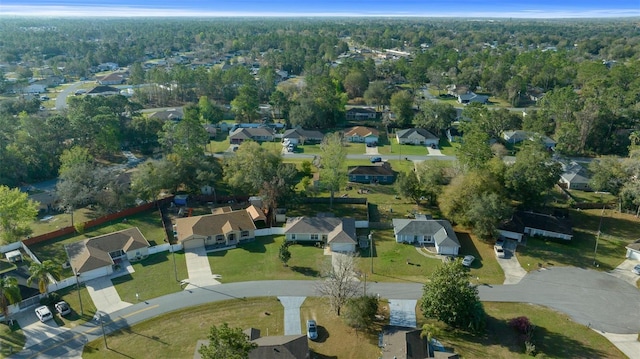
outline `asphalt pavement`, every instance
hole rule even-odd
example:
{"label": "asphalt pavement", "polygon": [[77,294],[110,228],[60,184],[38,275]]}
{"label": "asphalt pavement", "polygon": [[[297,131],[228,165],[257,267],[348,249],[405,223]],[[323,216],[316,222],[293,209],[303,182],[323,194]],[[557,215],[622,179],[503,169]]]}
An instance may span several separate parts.
{"label": "asphalt pavement", "polygon": [[[479,289],[480,297],[482,301],[532,303],[547,306],[567,314],[577,322],[591,327],[597,330],[611,333],[628,334],[640,332],[640,291],[627,283],[606,273],[571,267],[564,267],[531,272],[517,285],[481,285]],[[166,313],[193,306],[230,299],[244,300],[249,297],[264,296],[317,296],[317,281],[280,281],[261,281],[232,283],[186,290],[132,305],[104,317],[105,330],[107,334]],[[14,354],[10,358],[53,358],[68,357],[72,351],[81,350],[84,343],[100,338],[102,332],[99,320],[80,325],[53,338],[48,339],[21,352]],[[419,283],[389,283],[371,282],[367,287],[369,294],[378,294],[381,298],[418,300],[422,295],[423,284]]]}

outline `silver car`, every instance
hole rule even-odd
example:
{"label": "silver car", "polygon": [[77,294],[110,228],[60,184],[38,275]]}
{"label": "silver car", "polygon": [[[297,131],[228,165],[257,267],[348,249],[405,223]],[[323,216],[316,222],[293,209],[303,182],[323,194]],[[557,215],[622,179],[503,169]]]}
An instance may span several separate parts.
{"label": "silver car", "polygon": [[307,337],[312,340],[313,340],[317,339],[318,335],[317,329],[317,325],[315,320],[307,320]]}
{"label": "silver car", "polygon": [[41,306],[35,309],[35,311],[36,315],[40,321],[44,323],[45,322],[51,319],[53,319],[53,316],[51,312],[47,306]]}
{"label": "silver car", "polygon": [[468,255],[464,257],[462,261],[462,265],[467,267],[471,266],[471,265],[475,259],[475,257],[471,255]]}

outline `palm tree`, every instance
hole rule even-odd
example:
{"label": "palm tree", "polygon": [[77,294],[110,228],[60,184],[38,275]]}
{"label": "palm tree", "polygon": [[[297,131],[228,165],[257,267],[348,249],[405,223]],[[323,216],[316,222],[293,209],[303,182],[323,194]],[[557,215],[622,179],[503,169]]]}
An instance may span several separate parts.
{"label": "palm tree", "polygon": [[424,324],[422,327],[420,336],[428,341],[427,342],[427,348],[430,355],[431,352],[431,341],[435,336],[440,334],[441,332],[439,327],[434,324]]}
{"label": "palm tree", "polygon": [[9,276],[5,276],[0,278],[0,309],[1,309],[5,319],[5,322],[8,318],[8,306],[17,302],[21,301],[21,296],[19,288],[17,278]]}
{"label": "palm tree", "polygon": [[32,281],[36,278],[38,280],[39,290],[41,294],[47,293],[48,285],[50,282],[49,274],[50,275],[55,278],[59,278],[61,267],[57,264],[50,260],[46,260],[39,264],[36,262],[32,263],[28,271],[32,274],[27,280],[27,285],[31,285]]}

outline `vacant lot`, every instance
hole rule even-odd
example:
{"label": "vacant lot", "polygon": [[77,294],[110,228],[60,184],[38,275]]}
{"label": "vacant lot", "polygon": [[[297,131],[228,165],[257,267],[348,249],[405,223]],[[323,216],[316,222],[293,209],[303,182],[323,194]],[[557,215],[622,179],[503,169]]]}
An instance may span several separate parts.
{"label": "vacant lot", "polygon": [[[166,314],[108,336],[109,349],[105,349],[102,338],[90,343],[85,348],[83,358],[140,358],[144,347],[144,357],[163,358],[187,358],[193,356],[197,339],[206,339],[210,325],[228,323],[232,327],[260,329],[262,335],[283,335],[283,308],[274,296],[218,302],[213,305],[205,305]],[[519,341],[519,336],[507,324],[508,319],[526,315],[536,327],[533,341],[539,354],[553,358],[625,358],[622,354],[602,336],[584,326],[575,323],[564,315],[543,307],[517,303],[484,303],[488,314],[486,334],[477,336],[443,327],[442,332],[436,336],[446,346],[461,354],[463,358],[528,358],[523,353],[524,347]],[[332,358],[367,359],[379,357],[379,353],[377,332],[383,323],[376,323],[369,333],[355,332],[329,310],[326,299],[308,297],[301,307],[301,322],[314,317],[318,322],[319,341],[309,343],[313,358]],[[418,313],[419,324],[425,322],[424,318]],[[386,307],[383,301],[380,307]]]}
{"label": "vacant lot", "polygon": [[[519,336],[507,323],[510,319],[522,316],[527,316],[535,327],[533,341],[536,347],[536,353],[546,358],[627,358],[605,338],[587,327],[574,322],[567,316],[545,307],[523,303],[483,303],[488,314],[486,335],[476,336],[455,330],[443,329],[437,337],[446,347],[451,347],[464,358],[532,358],[524,353],[524,345]],[[419,321],[424,319],[419,315]]]}

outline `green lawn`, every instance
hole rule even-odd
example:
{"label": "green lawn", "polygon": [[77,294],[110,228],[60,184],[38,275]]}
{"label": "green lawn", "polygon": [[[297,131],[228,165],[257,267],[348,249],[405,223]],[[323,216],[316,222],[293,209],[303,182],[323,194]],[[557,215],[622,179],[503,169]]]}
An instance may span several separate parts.
{"label": "green lawn", "polygon": [[[147,258],[131,264],[136,272],[132,274],[111,279],[122,300],[126,302],[137,303],[136,293],[139,293],[139,300],[145,300],[180,291],[182,290],[179,281],[188,278],[186,263],[184,252],[180,251],[175,253],[175,268],[172,253],[167,251],[151,255]],[[177,277],[178,281],[176,281],[176,269],[177,271]]]}
{"label": "green lawn", "polygon": [[[451,347],[464,358],[532,358],[524,354],[524,345],[514,330],[507,325],[508,320],[521,316],[527,316],[535,327],[533,341],[536,347],[536,353],[544,358],[627,358],[619,350],[604,337],[587,327],[574,322],[567,316],[545,307],[523,303],[492,303],[484,302],[484,306],[488,315],[486,335],[476,336],[464,332],[444,328],[437,337],[446,347]],[[423,324],[426,320],[419,314],[419,325]]]}
{"label": "green lawn", "polygon": [[[58,291],[56,292],[62,297],[60,298],[69,304],[72,310],[72,313],[64,317],[56,316],[56,322],[65,326],[65,327],[72,328],[91,320],[95,314],[97,310],[84,284],[80,286],[80,299],[78,295],[77,287],[74,285]],[[82,301],[82,312],[80,306],[80,301]]]}
{"label": "green lawn", "polygon": [[24,346],[26,339],[24,334],[17,324],[11,329],[6,323],[0,323],[0,356],[4,358],[9,356],[10,354],[20,352]]}
{"label": "green lawn", "polygon": [[8,261],[3,259],[4,260],[0,260],[0,275],[11,271],[17,268],[18,267],[14,264]]}
{"label": "green lawn", "polygon": [[[521,264],[525,270],[532,270],[544,267],[558,265],[564,266],[569,265],[584,268],[593,268],[595,246],[598,228],[601,218],[602,210],[597,209],[593,210],[569,210],[573,223],[574,238],[570,241],[556,240],[537,238],[527,238],[526,244],[518,247],[518,256]],[[625,246],[637,240],[640,221],[632,215],[618,213],[611,210],[606,210],[602,219],[602,226],[596,256],[599,270],[611,270],[621,263],[625,258]]]}
{"label": "green lawn", "polygon": [[[71,226],[71,214],[67,213],[58,214],[52,215],[52,218],[46,221],[42,221],[38,219],[32,223],[30,227],[33,231],[32,236],[42,235],[43,234],[52,232],[61,228]],[[87,208],[82,208],[74,211],[74,223],[80,223],[88,221],[95,218],[95,212]],[[41,195],[47,195],[46,193]]]}
{"label": "green lawn", "polygon": [[284,240],[284,236],[266,236],[258,237],[255,241],[244,244],[235,249],[209,253],[209,262],[213,273],[222,275],[221,282],[226,283],[233,282],[259,280],[295,280],[314,279],[319,276],[325,262],[330,261],[330,256],[325,256],[322,249],[309,245],[298,244],[290,246],[291,258],[286,268],[278,258],[279,248]]}
{"label": "green lawn", "polygon": [[[164,243],[165,233],[163,229],[160,215],[157,210],[151,210],[127,217],[126,223],[121,219],[115,220],[96,227],[90,228],[83,234],[77,234],[65,236],[36,244],[29,247],[39,259],[51,259],[63,263],[67,261],[67,257],[63,246],[68,243],[72,243],[80,240],[97,236],[133,227],[138,227],[147,240],[153,245]],[[63,278],[73,275],[71,269],[65,269],[63,272]]]}

